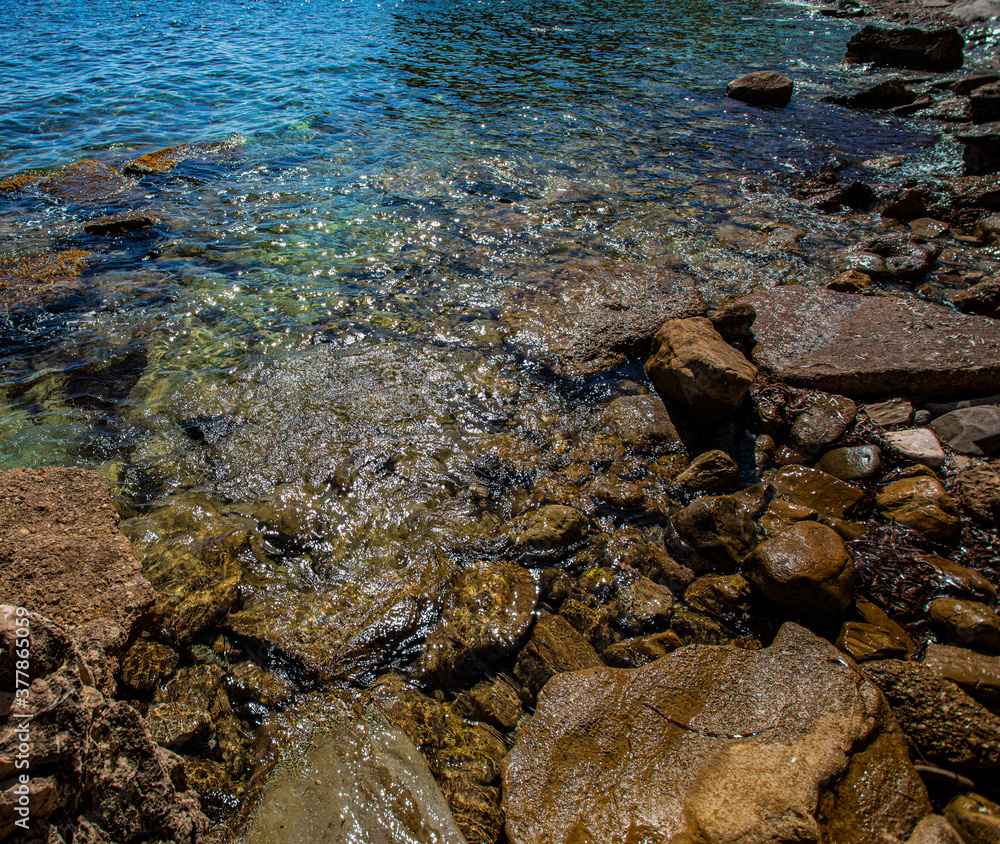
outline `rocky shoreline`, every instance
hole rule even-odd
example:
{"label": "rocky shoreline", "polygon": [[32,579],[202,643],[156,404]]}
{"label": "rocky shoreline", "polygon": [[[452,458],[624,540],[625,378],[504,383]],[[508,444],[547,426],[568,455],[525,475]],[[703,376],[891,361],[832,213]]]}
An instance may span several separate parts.
{"label": "rocky shoreline", "polygon": [[[181,496],[165,507],[116,514],[110,485],[96,474],[76,469],[14,469],[0,475],[0,676],[14,678],[17,632],[28,618],[31,636],[31,834],[18,830],[16,697],[2,697],[7,722],[0,734],[0,841],[198,841],[579,842],[893,841],[984,844],[1000,837],[1000,617],[996,611],[1000,581],[1000,281],[994,276],[1000,232],[999,74],[954,74],[937,44],[905,49],[934,53],[935,69],[908,64],[837,104],[957,124],[968,173],[906,185],[891,181],[892,164],[832,167],[792,186],[800,201],[822,213],[873,215],[885,230],[841,251],[827,289],[786,284],[709,307],[692,289],[634,267],[629,289],[563,277],[559,313],[526,299],[519,318],[542,338],[558,372],[581,377],[640,360],[649,381],[627,383],[598,408],[588,438],[539,440],[493,433],[468,493],[480,514],[436,605],[419,573],[391,609],[399,626],[371,633],[366,617],[329,619],[316,609],[243,605],[247,584],[281,546],[296,554],[324,532],[324,502],[349,493],[353,478],[333,476],[310,511],[291,504],[281,487],[254,507]],[[94,204],[113,195],[127,210],[88,221],[91,238],[140,237],[160,224],[131,180],[161,179],[182,163],[228,155],[226,144],[166,149],[115,168],[96,162],[0,181],[0,197],[30,189]],[[55,307],[80,293],[88,251],[73,249],[0,267],[6,308]],[[730,92],[779,108],[797,93],[771,77]],[[896,61],[876,27],[847,50],[875,65]],[[963,9],[924,4],[912,19],[953,23]],[[409,656],[388,667],[378,659],[383,634]]]}

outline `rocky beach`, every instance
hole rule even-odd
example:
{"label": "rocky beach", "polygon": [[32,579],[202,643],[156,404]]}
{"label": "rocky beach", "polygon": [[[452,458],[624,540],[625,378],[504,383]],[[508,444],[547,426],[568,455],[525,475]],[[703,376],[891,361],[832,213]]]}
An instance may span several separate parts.
{"label": "rocky beach", "polygon": [[[0,179],[0,707],[0,841],[223,844],[729,844],[757,842],[996,844],[1000,833],[1000,9],[989,0],[843,0],[824,8],[759,7],[745,14],[793,28],[829,26],[840,63],[770,62],[706,87],[692,119],[747,165],[719,164],[709,142],[684,147],[676,169],[638,158],[653,134],[621,105],[594,150],[575,140],[577,176],[554,176],[528,154],[517,166],[480,156],[427,174],[395,158],[377,188],[360,176],[329,200],[339,209],[364,200],[374,209],[349,224],[309,206],[306,225],[280,203],[317,169],[308,146],[337,131],[330,113],[254,139],[236,133],[154,149],[115,145],[64,164],[14,170]],[[741,136],[781,138],[772,170]],[[317,168],[333,185],[355,148]],[[583,164],[606,151],[621,167]]]}

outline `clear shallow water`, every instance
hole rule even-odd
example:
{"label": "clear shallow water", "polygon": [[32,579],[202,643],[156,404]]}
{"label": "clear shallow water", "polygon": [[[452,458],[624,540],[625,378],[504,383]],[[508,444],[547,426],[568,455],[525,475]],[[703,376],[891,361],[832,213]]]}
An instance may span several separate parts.
{"label": "clear shallow water", "polygon": [[[792,278],[815,280],[829,271],[822,251],[849,236],[843,224],[751,189],[753,184],[818,168],[836,156],[856,162],[886,153],[919,152],[917,162],[954,163],[917,129],[824,105],[818,98],[845,83],[835,66],[853,27],[786,5],[664,0],[637,2],[431,2],[46,2],[0,2],[0,175],[94,158],[115,165],[163,146],[229,139],[229,151],[207,162],[182,164],[168,176],[131,180],[124,193],[90,206],[30,191],[0,204],[0,249],[7,257],[75,247],[92,250],[83,293],[61,310],[0,317],[0,465],[79,464],[98,468],[120,492],[125,514],[154,509],[186,495],[258,515],[279,496],[308,523],[309,541],[290,554],[273,547],[269,564],[248,572],[248,605],[264,607],[283,637],[328,636],[341,617],[354,643],[394,641],[365,632],[387,626],[405,639],[433,609],[411,603],[413,582],[430,595],[460,560],[462,546],[497,529],[478,504],[475,468],[506,434],[549,449],[578,447],[592,429],[599,404],[623,391],[636,368],[577,383],[552,376],[548,352],[517,330],[517,302],[536,294],[539,276],[580,261],[674,267],[710,298]],[[799,94],[785,110],[751,109],[722,97],[727,80],[758,67],[793,74]],[[162,221],[150,235],[99,242],[82,234],[85,219],[125,207],[151,210]],[[806,232],[798,251],[767,246],[766,231],[789,222]]]}

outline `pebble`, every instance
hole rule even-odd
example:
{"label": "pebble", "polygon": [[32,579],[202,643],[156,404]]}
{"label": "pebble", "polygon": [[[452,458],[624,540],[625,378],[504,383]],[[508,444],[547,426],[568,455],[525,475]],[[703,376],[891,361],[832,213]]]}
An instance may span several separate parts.
{"label": "pebble", "polygon": [[892,447],[898,451],[907,459],[936,469],[945,463],[945,454],[938,439],[931,429],[921,428],[886,433],[886,439]]}
{"label": "pebble", "polygon": [[946,541],[960,532],[961,523],[958,509],[938,480],[925,474],[914,477],[908,477],[890,484],[876,496],[876,505],[882,515],[904,526],[916,530],[935,541]]}
{"label": "pebble", "polygon": [[826,453],[820,461],[816,464],[816,468],[842,480],[848,481],[872,478],[878,474],[881,468],[881,450],[875,445],[862,445],[839,448]]}

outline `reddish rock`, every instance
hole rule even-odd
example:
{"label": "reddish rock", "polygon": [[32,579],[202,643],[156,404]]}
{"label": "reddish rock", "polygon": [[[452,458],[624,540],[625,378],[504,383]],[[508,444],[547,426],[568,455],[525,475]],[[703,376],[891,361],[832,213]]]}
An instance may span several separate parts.
{"label": "reddish rock", "polygon": [[964,315],[931,303],[893,297],[862,297],[802,286],[785,286],[753,294],[745,299],[756,308],[754,361],[763,370],[790,385],[813,388],[857,398],[870,398],[903,393],[931,398],[993,393],[1000,382],[1000,323],[983,317]]}

